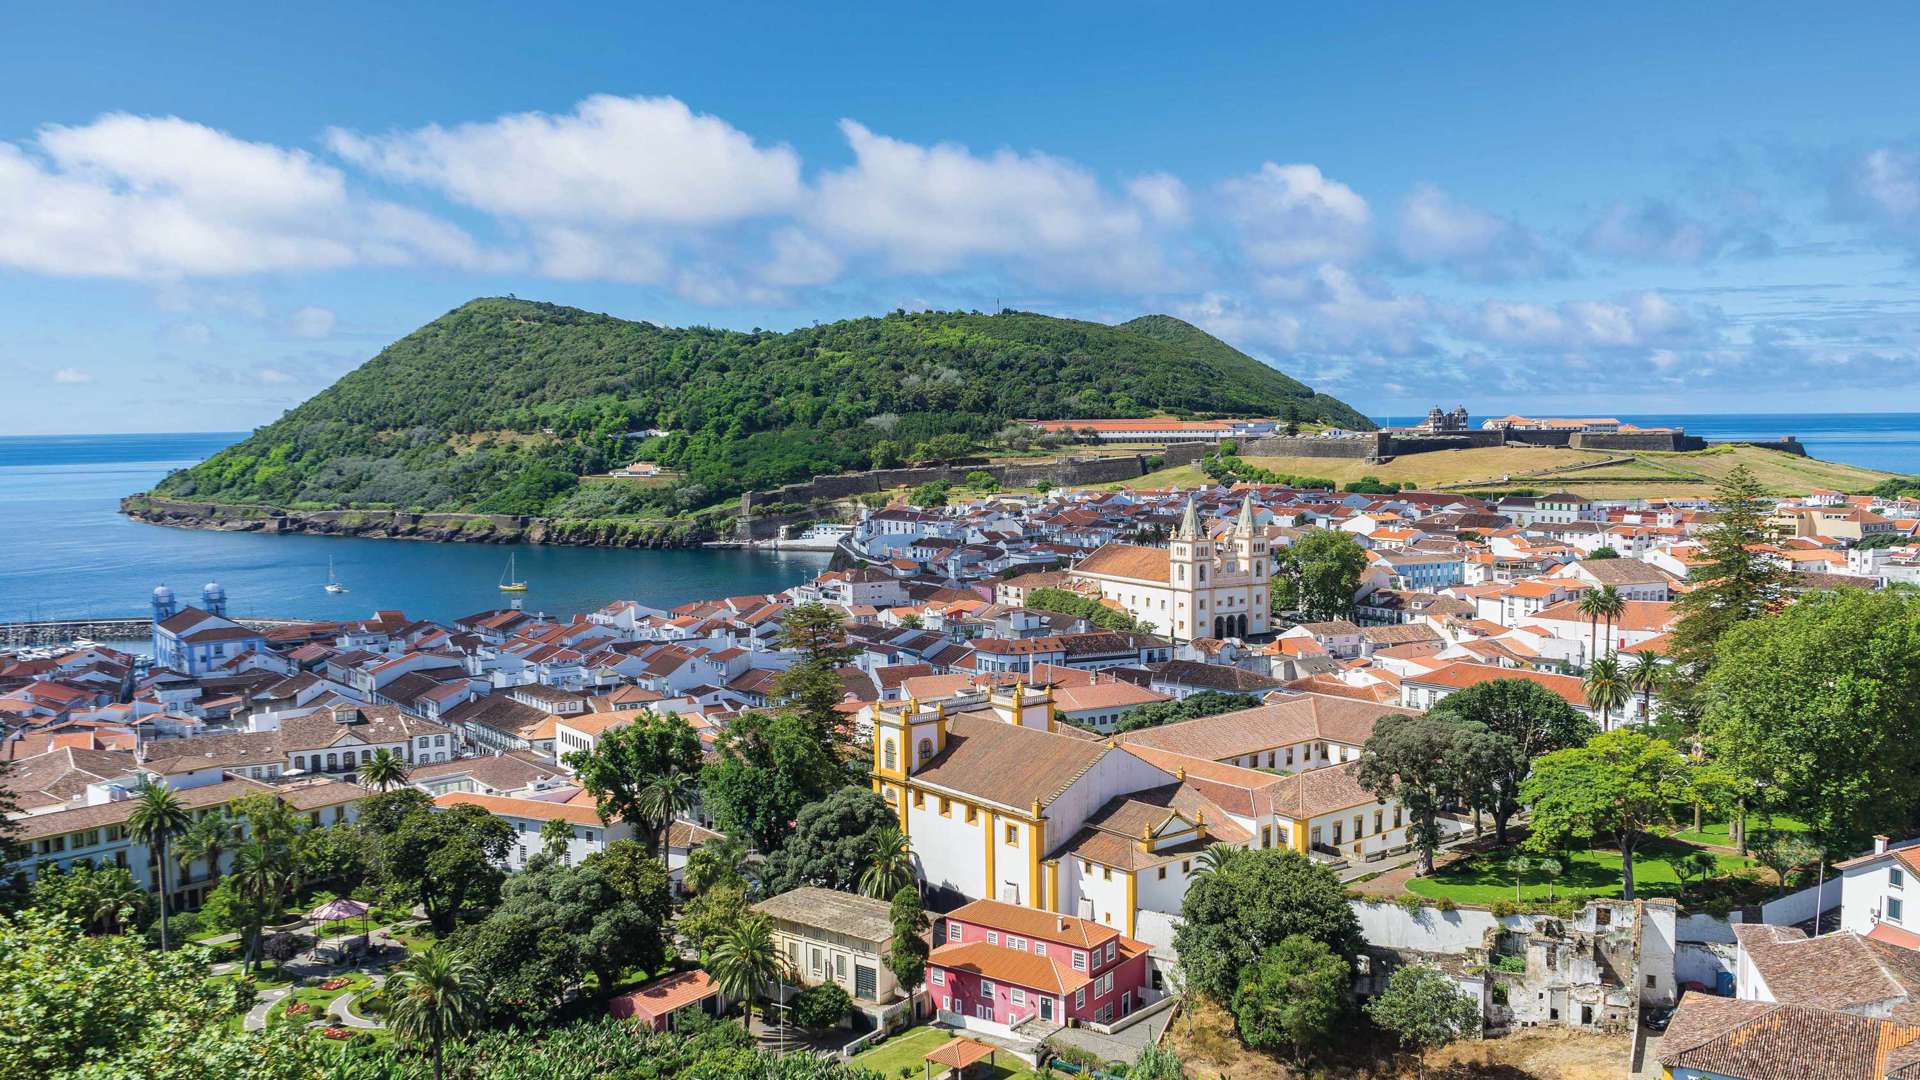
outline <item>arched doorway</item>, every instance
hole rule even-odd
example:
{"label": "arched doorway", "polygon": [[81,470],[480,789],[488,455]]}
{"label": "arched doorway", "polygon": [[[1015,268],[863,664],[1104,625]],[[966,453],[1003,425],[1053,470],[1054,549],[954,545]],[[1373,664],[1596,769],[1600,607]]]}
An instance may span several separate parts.
{"label": "arched doorway", "polygon": [[1236,635],[1244,639],[1247,633],[1248,626],[1247,615],[1243,613],[1235,616],[1236,630]]}
{"label": "arched doorway", "polygon": [[1226,637],[1225,624],[1224,618],[1216,616],[1213,621],[1214,632],[1213,636],[1217,639]]}

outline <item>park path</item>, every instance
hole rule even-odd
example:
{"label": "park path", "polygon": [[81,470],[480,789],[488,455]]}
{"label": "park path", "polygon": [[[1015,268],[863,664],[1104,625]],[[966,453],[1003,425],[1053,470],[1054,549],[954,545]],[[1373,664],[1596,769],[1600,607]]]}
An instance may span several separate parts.
{"label": "park path", "polygon": [[384,1024],[357,1016],[348,1007],[349,1001],[357,994],[379,987],[384,981],[384,976],[375,973],[371,987],[358,991],[346,991],[331,1001],[326,1010],[328,1016],[344,1027],[366,1030],[376,1030],[384,1028]]}
{"label": "park path", "polygon": [[243,1023],[244,1031],[260,1031],[266,1027],[267,1014],[272,1007],[292,992],[290,986],[262,991],[259,1000],[246,1016]]}

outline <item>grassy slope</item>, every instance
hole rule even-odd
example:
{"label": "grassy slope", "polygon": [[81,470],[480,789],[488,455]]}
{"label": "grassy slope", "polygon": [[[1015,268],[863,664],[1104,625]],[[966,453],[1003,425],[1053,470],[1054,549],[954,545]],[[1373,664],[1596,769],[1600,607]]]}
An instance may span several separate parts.
{"label": "grassy slope", "polygon": [[[1490,488],[1563,489],[1596,498],[1710,495],[1715,482],[1738,464],[1746,464],[1762,482],[1780,494],[1802,494],[1817,487],[1859,492],[1890,476],[1875,470],[1744,446],[1683,453],[1636,453],[1630,461],[1571,472],[1532,476],[1527,475],[1624,456],[1609,452],[1523,447],[1504,447],[1446,451],[1402,456],[1384,464],[1371,465],[1359,460],[1294,457],[1248,457],[1250,463],[1282,474],[1314,476],[1345,483],[1366,475],[1424,487],[1486,485]],[[1130,486],[1193,484],[1199,471],[1191,466],[1159,471]]]}
{"label": "grassy slope", "polygon": [[[1459,903],[1481,905],[1515,898],[1515,875],[1504,865],[1512,853],[1504,850],[1473,855],[1437,869],[1433,876],[1409,880],[1407,891],[1431,899],[1450,898]],[[1522,902],[1620,896],[1622,858],[1618,851],[1590,850],[1571,853],[1566,859],[1565,870],[1556,882],[1534,868],[1522,876],[1519,895]],[[1671,841],[1648,842],[1634,860],[1637,896],[1675,896],[1681,891],[1680,880],[1671,867],[1674,861],[1698,848]],[[1755,865],[1752,861],[1714,851],[1720,875],[1731,874]]]}
{"label": "grassy slope", "polygon": [[[163,480],[159,493],[223,501],[535,512],[567,489],[566,476],[601,472],[632,447],[620,433],[654,425],[682,434],[651,449],[652,457],[718,495],[866,465],[875,442],[896,441],[898,454],[942,433],[988,439],[1009,419],[1140,416],[1176,410],[1225,415],[1281,415],[1292,405],[1307,419],[1364,425],[1361,414],[1178,320],[1156,316],[1129,328],[1027,313],[905,312],[774,333],[661,327],[550,304],[491,297],[470,302],[399,340],[323,392],[199,466]],[[482,505],[503,488],[514,505]]]}

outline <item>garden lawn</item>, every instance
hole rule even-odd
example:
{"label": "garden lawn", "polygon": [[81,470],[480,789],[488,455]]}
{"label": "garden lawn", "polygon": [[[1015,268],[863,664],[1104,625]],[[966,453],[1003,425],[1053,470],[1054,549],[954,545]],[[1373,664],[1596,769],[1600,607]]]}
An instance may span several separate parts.
{"label": "garden lawn", "polygon": [[[888,1080],[898,1080],[903,1067],[911,1067],[911,1077],[917,1080],[925,1075],[924,1055],[955,1038],[952,1032],[923,1025],[892,1036],[879,1046],[856,1055],[850,1064],[876,1071]],[[1004,1053],[997,1056],[993,1068],[989,1071],[983,1063],[969,1070],[969,1076],[983,1080],[1035,1080],[1034,1074],[1018,1059]],[[938,1075],[946,1070],[936,1066],[934,1071]]]}
{"label": "garden lawn", "polygon": [[[1674,838],[1690,843],[1733,847],[1730,821],[1703,822],[1703,828],[1697,832],[1689,829],[1674,834]],[[1768,828],[1785,832],[1805,832],[1809,826],[1799,821],[1782,815],[1766,822],[1758,818],[1749,818],[1747,825],[1749,838]]]}
{"label": "garden lawn", "polygon": [[[355,972],[345,976],[349,981],[347,985],[330,990],[322,989],[318,986],[298,988],[273,1006],[268,1015],[268,1023],[294,1022],[303,1023],[325,1019],[327,1006],[342,994],[363,992],[371,986],[371,979],[367,974]],[[313,1011],[292,1019],[286,1016],[287,1009],[295,1002],[303,1002],[309,1005]]]}
{"label": "garden lawn", "polygon": [[[1409,879],[1406,891],[1432,899],[1450,898],[1457,903],[1479,905],[1515,900],[1515,876],[1504,864],[1514,854],[1510,849],[1477,853],[1437,869],[1432,876]],[[1560,857],[1565,869],[1556,882],[1536,868],[1521,876],[1519,899],[1524,903],[1620,897],[1622,858],[1618,851],[1597,849],[1575,852]],[[1637,897],[1678,896],[1683,888],[1670,863],[1698,848],[1680,842],[1655,840],[1644,843],[1634,862]],[[1754,866],[1752,861],[1715,852],[1720,877]],[[1529,856],[1537,865],[1538,857]]]}

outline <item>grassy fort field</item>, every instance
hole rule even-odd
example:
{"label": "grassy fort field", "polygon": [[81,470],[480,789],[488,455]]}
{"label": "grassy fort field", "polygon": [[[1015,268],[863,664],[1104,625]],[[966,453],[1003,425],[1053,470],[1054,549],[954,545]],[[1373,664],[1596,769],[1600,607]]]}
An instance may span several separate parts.
{"label": "grassy fort field", "polygon": [[[1893,475],[1880,471],[1737,444],[1690,452],[1616,452],[1512,446],[1441,451],[1401,456],[1377,465],[1358,460],[1299,457],[1246,457],[1248,464],[1286,475],[1317,477],[1343,484],[1369,476],[1410,486],[1484,492],[1529,488],[1541,491],[1565,490],[1593,498],[1639,498],[1711,495],[1716,482],[1737,465],[1745,464],[1762,482],[1779,494],[1803,494],[1817,487],[1860,492]],[[1182,466],[1158,471],[1128,485],[1142,487],[1187,486],[1208,482],[1198,466]]]}

